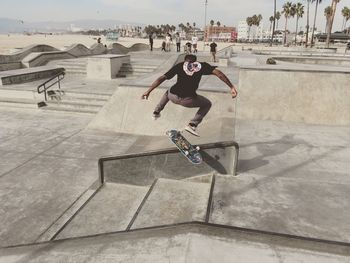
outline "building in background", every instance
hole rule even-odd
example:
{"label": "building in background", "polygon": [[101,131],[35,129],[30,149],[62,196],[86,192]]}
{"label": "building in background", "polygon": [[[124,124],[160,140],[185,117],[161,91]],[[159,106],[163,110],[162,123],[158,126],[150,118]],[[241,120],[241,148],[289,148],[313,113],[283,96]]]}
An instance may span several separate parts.
{"label": "building in background", "polygon": [[205,34],[204,34],[206,41],[211,41],[228,42],[232,42],[236,41],[237,32],[235,27],[220,26],[214,25],[213,26],[209,25],[205,27]]}
{"label": "building in background", "polygon": [[[264,23],[260,23],[259,27],[254,25],[249,28],[248,24],[244,21],[240,21],[238,25],[238,30],[237,41],[240,42],[257,42],[266,43],[270,41],[272,36],[272,30],[268,29],[268,30],[264,29]],[[274,37],[274,42],[281,43],[282,43],[284,36],[284,32],[276,29]],[[291,34],[287,34],[287,39],[290,40],[292,39]]]}
{"label": "building in background", "polygon": [[268,36],[271,35],[271,32],[263,30],[263,22],[262,24],[261,22],[259,26],[252,25],[250,28],[245,20],[243,21],[239,21],[238,28],[238,35],[237,37],[238,41],[247,41],[251,42],[258,41],[262,41],[270,37]]}

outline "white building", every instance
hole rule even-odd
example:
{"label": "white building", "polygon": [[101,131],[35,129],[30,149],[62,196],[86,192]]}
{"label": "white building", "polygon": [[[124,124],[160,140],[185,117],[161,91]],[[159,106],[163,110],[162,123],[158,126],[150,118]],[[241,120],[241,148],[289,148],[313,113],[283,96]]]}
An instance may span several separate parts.
{"label": "white building", "polygon": [[250,40],[248,41],[260,40],[260,41],[266,38],[266,31],[263,30],[263,23],[260,23],[260,25],[258,27],[254,25],[249,28],[248,23],[247,25],[246,21],[240,21],[238,25],[238,34],[237,39],[240,40]]}
{"label": "white building", "polygon": [[248,38],[248,26],[246,22],[247,21],[239,21],[238,28],[238,32],[237,39],[240,40],[247,40]]}
{"label": "white building", "polygon": [[[269,30],[271,29],[264,30],[263,27],[263,23],[260,23],[259,27],[255,26],[251,26],[250,30],[249,31],[249,27],[246,22],[247,21],[240,21],[238,27],[238,35],[237,39],[243,41],[253,41],[268,42],[271,38],[271,34],[273,33]],[[279,33],[276,32],[274,36],[274,41],[282,43],[283,41],[284,36],[283,32]],[[287,40],[291,39],[287,34]]]}
{"label": "white building", "polygon": [[83,31],[83,29],[75,26],[74,24],[70,24],[70,28],[68,30],[72,32],[76,32]]}

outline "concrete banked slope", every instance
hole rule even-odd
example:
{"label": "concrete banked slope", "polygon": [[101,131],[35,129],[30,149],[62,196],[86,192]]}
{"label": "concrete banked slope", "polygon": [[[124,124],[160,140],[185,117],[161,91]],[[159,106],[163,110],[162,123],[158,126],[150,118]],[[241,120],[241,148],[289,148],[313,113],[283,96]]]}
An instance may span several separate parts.
{"label": "concrete banked slope", "polygon": [[[135,134],[164,137],[165,131],[171,129],[182,129],[195,114],[198,109],[191,109],[182,107],[169,102],[166,107],[162,112],[162,117],[155,121],[151,119],[154,108],[166,90],[161,88],[153,91],[149,100],[141,100],[141,95],[148,89],[145,87],[135,86],[123,86],[118,88],[109,101],[100,111],[88,126],[88,129],[96,130],[111,131],[121,133]],[[192,141],[195,143],[200,143],[233,140],[234,126],[235,102],[226,92],[202,91],[199,93],[209,98],[215,106],[210,111],[201,125],[199,131],[202,135],[201,138],[197,138]]]}

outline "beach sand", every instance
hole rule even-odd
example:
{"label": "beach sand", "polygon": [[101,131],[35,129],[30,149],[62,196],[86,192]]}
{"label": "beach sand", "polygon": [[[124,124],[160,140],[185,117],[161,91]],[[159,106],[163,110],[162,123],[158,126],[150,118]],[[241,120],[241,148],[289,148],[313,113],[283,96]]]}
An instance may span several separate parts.
{"label": "beach sand", "polygon": [[[0,54],[10,54],[30,45],[37,44],[44,44],[52,46],[59,49],[63,49],[73,44],[82,44],[89,47],[96,43],[98,36],[84,35],[65,34],[59,35],[51,35],[35,34],[31,35],[17,34],[0,34]],[[116,42],[128,47],[136,43],[142,43],[149,44],[148,38],[126,38],[121,38]],[[154,48],[158,48],[161,47],[162,39],[154,39]],[[231,43],[224,43],[218,42],[218,50],[233,44]],[[101,42],[108,45],[114,43],[110,41],[107,41],[104,36],[101,36]],[[203,42],[199,41],[198,44],[198,50],[201,51],[203,50]],[[182,46],[188,41],[182,40]],[[209,52],[209,47],[206,47],[205,50]],[[176,46],[172,46],[172,50],[174,50]]]}

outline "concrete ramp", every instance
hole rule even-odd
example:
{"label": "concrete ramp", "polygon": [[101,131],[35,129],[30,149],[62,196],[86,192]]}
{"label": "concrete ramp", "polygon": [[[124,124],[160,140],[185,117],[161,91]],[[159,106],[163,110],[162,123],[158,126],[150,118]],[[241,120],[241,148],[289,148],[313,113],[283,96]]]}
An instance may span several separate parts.
{"label": "concrete ramp", "polygon": [[350,91],[349,87],[350,77],[350,70],[345,67],[327,67],[319,65],[312,65],[293,64],[289,65],[279,65],[247,66],[241,67],[239,75],[239,89],[237,119],[270,120],[311,124],[332,125],[350,125]]}
{"label": "concrete ramp", "polygon": [[[154,136],[164,136],[166,130],[174,128],[178,129],[182,129],[195,114],[198,108],[191,109],[176,105],[171,102],[168,103],[166,107],[162,112],[162,117],[155,121],[152,118],[152,113],[155,107],[166,90],[161,88],[154,90],[148,100],[141,100],[141,96],[148,89],[145,87],[122,86],[118,88],[109,101],[101,110],[88,126],[88,129],[91,129],[123,133]],[[208,98],[213,104],[212,108],[199,128],[200,135],[206,138],[207,142],[233,140],[234,136],[235,102],[228,93],[217,91],[199,91],[198,93]]]}

